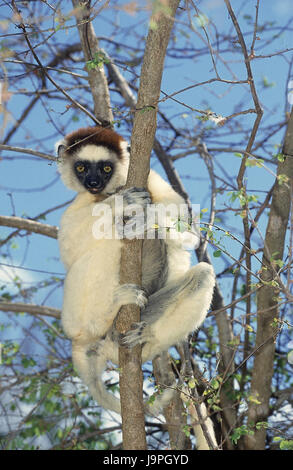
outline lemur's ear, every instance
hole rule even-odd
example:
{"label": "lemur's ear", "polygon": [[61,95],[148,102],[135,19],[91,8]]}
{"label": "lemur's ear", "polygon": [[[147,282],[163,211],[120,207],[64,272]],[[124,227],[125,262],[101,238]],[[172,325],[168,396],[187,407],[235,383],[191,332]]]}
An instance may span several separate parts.
{"label": "lemur's ear", "polygon": [[58,158],[61,158],[63,154],[66,149],[66,144],[65,146],[62,142],[62,144],[59,144],[57,147],[57,154]]}

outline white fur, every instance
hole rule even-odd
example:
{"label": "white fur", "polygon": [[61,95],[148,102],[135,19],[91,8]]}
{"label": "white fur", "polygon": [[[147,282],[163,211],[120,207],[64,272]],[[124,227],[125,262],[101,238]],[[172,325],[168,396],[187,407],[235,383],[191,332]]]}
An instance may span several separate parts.
{"label": "white fur", "polygon": [[102,146],[98,146],[91,144],[89,144],[84,146],[79,150],[75,153],[74,158],[75,162],[77,160],[86,160],[90,161],[95,162],[102,160],[109,160],[115,162],[116,162],[117,158],[113,151],[112,151],[106,147]]}
{"label": "white fur", "polygon": [[[142,304],[142,292],[130,286],[119,286],[121,240],[116,239],[106,240],[93,238],[92,229],[95,220],[91,214],[96,203],[95,197],[83,189],[72,171],[73,162],[78,159],[111,160],[115,166],[115,172],[104,192],[106,194],[125,184],[128,170],[128,158],[118,159],[114,152],[100,146],[86,145],[71,158],[61,159],[60,170],[63,181],[70,189],[76,189],[79,193],[74,201],[67,209],[62,218],[59,233],[59,242],[61,257],[67,270],[67,274],[64,287],[64,298],[62,314],[62,322],[64,330],[72,342],[74,364],[83,380],[89,387],[90,392],[100,405],[120,413],[120,401],[106,390],[101,380],[101,376],[107,361],[118,362],[118,344],[113,339],[111,332],[114,320],[122,305],[132,303]],[[139,343],[143,344],[142,354],[143,362],[151,359],[157,354],[183,339],[203,322],[211,302],[215,279],[213,268],[204,262],[190,269],[190,254],[184,250],[179,236],[178,240],[166,239],[168,271],[162,286],[158,278],[156,290],[151,292],[146,306],[142,311],[143,322],[135,329],[126,334],[125,343],[131,346]],[[153,203],[173,204],[180,205],[185,201],[158,174],[151,170],[148,180],[148,187]],[[154,250],[146,254],[150,261],[151,266],[146,264],[146,279],[152,276],[152,272],[161,272],[162,268]],[[167,390],[155,401],[155,405],[145,409],[151,413],[156,413],[170,401],[171,391]],[[101,204],[108,204],[114,212],[114,195],[103,200]],[[133,196],[142,204],[141,192]]]}
{"label": "white fur", "polygon": [[[114,295],[114,290],[119,284],[119,272],[121,240],[96,240],[92,234],[92,227],[94,220],[92,213],[93,208],[96,203],[92,201],[93,198],[87,191],[79,194],[63,215],[58,236],[61,256],[62,260],[68,271],[65,282],[64,291],[64,301],[62,315],[63,326],[66,333],[70,338],[86,336],[93,339],[98,338],[106,333],[112,324],[117,312],[108,312]],[[97,314],[97,305],[101,315]],[[111,263],[107,262],[111,258]],[[99,265],[103,269],[98,269]]]}

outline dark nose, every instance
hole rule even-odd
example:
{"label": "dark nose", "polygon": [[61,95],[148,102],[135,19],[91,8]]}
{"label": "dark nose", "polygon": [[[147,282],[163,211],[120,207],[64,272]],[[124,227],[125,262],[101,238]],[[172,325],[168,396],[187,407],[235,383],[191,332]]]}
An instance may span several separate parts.
{"label": "dark nose", "polygon": [[92,187],[97,187],[99,185],[97,181],[95,180],[90,180],[88,183],[89,186]]}

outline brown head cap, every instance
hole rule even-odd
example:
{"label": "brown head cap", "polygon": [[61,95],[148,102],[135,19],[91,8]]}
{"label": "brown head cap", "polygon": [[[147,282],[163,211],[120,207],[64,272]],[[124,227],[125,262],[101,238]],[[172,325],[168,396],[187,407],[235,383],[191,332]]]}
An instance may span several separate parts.
{"label": "brown head cap", "polygon": [[84,146],[91,144],[99,146],[103,146],[115,152],[118,156],[118,158],[123,158],[123,151],[125,149],[125,145],[126,141],[121,136],[111,129],[99,126],[82,128],[69,134],[65,137],[66,149],[64,149],[64,153],[69,155]]}

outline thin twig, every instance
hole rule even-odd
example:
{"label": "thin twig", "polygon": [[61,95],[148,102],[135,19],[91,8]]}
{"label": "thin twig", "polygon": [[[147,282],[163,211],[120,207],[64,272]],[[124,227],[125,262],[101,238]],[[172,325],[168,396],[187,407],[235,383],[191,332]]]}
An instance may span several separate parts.
{"label": "thin twig", "polygon": [[[23,20],[18,26],[23,32],[24,37],[33,56],[44,74],[48,79],[56,88],[59,91],[76,107],[82,111],[89,117],[98,125],[101,125],[101,122],[90,112],[79,103],[70,96],[62,87],[58,85],[55,81],[48,73],[46,69],[41,62],[38,57],[34,50],[34,48],[31,43],[24,24]],[[21,14],[16,5],[14,0],[12,0],[12,4],[16,13],[20,18],[22,20]]]}
{"label": "thin twig", "polygon": [[51,155],[32,149],[24,148],[20,147],[16,147],[8,145],[0,144],[0,150],[3,150],[16,152],[20,153],[29,154],[45,159],[52,161],[57,161],[57,158]]}

